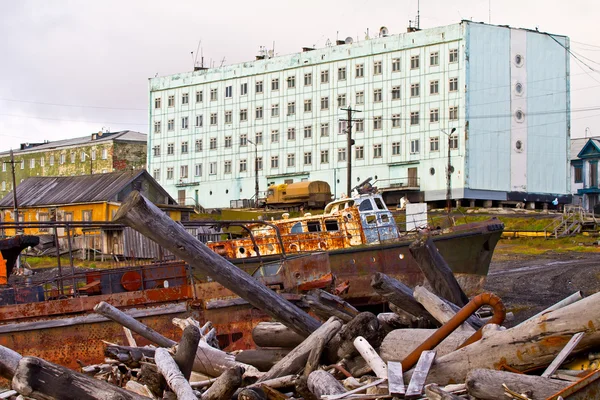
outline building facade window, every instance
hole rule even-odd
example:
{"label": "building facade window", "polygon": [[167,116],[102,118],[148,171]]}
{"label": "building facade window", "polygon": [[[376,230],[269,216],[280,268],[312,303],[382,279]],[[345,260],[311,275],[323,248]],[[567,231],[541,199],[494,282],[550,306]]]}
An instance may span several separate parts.
{"label": "building facade window", "polygon": [[420,84],[418,83],[414,83],[412,84],[411,85],[411,97],[419,97],[420,95]]}
{"label": "building facade window", "polygon": [[356,103],[357,105],[361,105],[364,104],[364,91],[359,91],[357,92],[356,93]]}
{"label": "building facade window", "polygon": [[449,92],[454,92],[458,91],[458,78],[450,78],[449,81]]}
{"label": "building facade window", "polygon": [[161,107],[161,99],[162,98],[159,97],[155,98],[154,103],[155,109],[160,109]]}
{"label": "building facade window", "polygon": [[287,131],[287,137],[288,141],[292,141],[296,139],[296,131],[294,127],[289,127]]}
{"label": "building facade window", "polygon": [[346,94],[339,94],[337,99],[338,107],[338,108],[345,107],[346,105]]}
{"label": "building facade window", "polygon": [[215,125],[217,125],[218,119],[217,113],[211,113],[210,118],[210,124],[214,126]]}
{"label": "building facade window", "polygon": [[168,119],[167,128],[168,131],[173,131],[174,129],[174,119]]}
{"label": "building facade window", "polygon": [[430,120],[429,118],[430,123],[437,123],[439,120],[439,109],[430,109],[430,115],[429,113],[430,118]]}
{"label": "building facade window", "polygon": [[180,168],[180,178],[183,179],[188,177],[188,165],[181,165]]}
{"label": "building facade window", "polygon": [[[156,157],[160,157],[161,153],[161,149],[160,145],[155,145],[153,148],[153,156]],[[53,163],[53,156],[51,159],[51,166]]]}
{"label": "building facade window", "polygon": [[277,78],[273,78],[271,81],[271,89],[272,91],[276,91],[279,90],[279,79]]}
{"label": "building facade window", "polygon": [[393,142],[392,145],[392,155],[401,155],[401,142]]}
{"label": "building facade window", "polygon": [[373,94],[373,100],[375,103],[383,101],[382,100],[382,89],[374,89]]}
{"label": "building facade window", "polygon": [[325,96],[327,97],[321,97],[321,110],[327,110],[329,107],[329,97]]}
{"label": "building facade window", "polygon": [[373,157],[376,158],[382,158],[382,144],[374,144],[373,147]]}
{"label": "building facade window", "polygon": [[412,139],[410,142],[410,150],[411,154],[415,154],[419,153],[419,139]]}
{"label": "building facade window", "polygon": [[255,137],[255,141],[256,145],[262,145],[263,141],[263,133],[261,132],[256,132]]}
{"label": "building facade window", "polygon": [[271,107],[271,117],[278,117],[279,115],[279,104],[273,104]]}
{"label": "building facade window", "polygon": [[271,143],[278,143],[279,141],[279,130],[272,130],[271,133]]}
{"label": "building facade window", "polygon": [[357,120],[355,123],[355,132],[364,132],[364,121],[362,120]]}
{"label": "building facade window", "polygon": [[420,67],[420,56],[418,55],[413,55],[412,57],[411,55],[411,59],[410,66],[411,64],[411,69],[419,69]]}
{"label": "building facade window", "polygon": [[401,70],[401,59],[399,58],[395,58],[393,59],[392,60],[392,72],[400,72]]}
{"label": "building facade window", "polygon": [[182,142],[181,143],[181,154],[187,154],[188,152],[188,147],[189,149],[188,142],[186,141]]}
{"label": "building facade window", "polygon": [[364,64],[357,64],[355,67],[355,76],[356,78],[360,78],[364,77]]}
{"label": "building facade window", "polygon": [[399,114],[393,114],[392,117],[392,127],[395,128],[401,127],[401,115]]}
{"label": "building facade window", "polygon": [[325,71],[321,71],[320,75],[321,83],[324,84],[328,83],[329,81],[329,71],[327,70],[323,70]]}
{"label": "building facade window", "polygon": [[287,86],[289,89],[294,88],[295,88],[295,76],[289,76],[287,79]]}
{"label": "building facade window", "polygon": [[154,124],[154,133],[156,134],[160,134],[161,132],[161,121],[155,121]]}
{"label": "building facade window", "polygon": [[450,149],[453,150],[457,150],[458,148],[458,135],[455,134],[450,136]]}
{"label": "building facade window", "polygon": [[374,61],[373,66],[373,75],[378,75],[382,74],[382,62],[380,61]]}
{"label": "building facade window", "polygon": [[338,80],[342,81],[346,80],[346,67],[342,67],[338,68]]}
{"label": "building facade window", "polygon": [[167,155],[174,155],[174,143],[168,143],[167,148]]}
{"label": "building facade window", "polygon": [[288,116],[295,115],[295,102],[288,102],[287,107],[287,114]]}
{"label": "building facade window", "polygon": [[201,177],[202,175],[202,163],[198,163],[200,164],[195,164],[195,176],[197,177]]}
{"label": "building facade window", "polygon": [[449,63],[453,63],[458,62],[458,49],[450,49],[449,52]]}
{"label": "building facade window", "polygon": [[345,162],[346,160],[346,148],[338,148],[337,155],[337,161],[340,162]]}
{"label": "building facade window", "polygon": [[209,165],[209,174],[212,175],[216,175],[217,171],[217,162],[210,162]]}
{"label": "building facade window", "polygon": [[195,126],[198,127],[202,127],[203,125],[203,115],[196,115],[195,122]]}
{"label": "building facade window", "polygon": [[240,134],[239,143],[240,147],[248,146],[247,145],[248,140],[247,138],[247,134],[243,133],[245,134]]}
{"label": "building facade window", "polygon": [[303,159],[304,166],[305,165],[311,165],[312,163],[312,152],[304,152]]}
{"label": "building facade window", "polygon": [[439,53],[437,52],[431,52],[430,55],[430,66],[438,66],[439,64]]}
{"label": "building facade window", "polygon": [[171,180],[174,179],[174,168],[172,167],[167,167],[167,180]]}
{"label": "building facade window", "polygon": [[203,91],[196,91],[196,103],[200,103],[203,102]]}
{"label": "building facade window", "polygon": [[376,130],[381,130],[382,128],[382,117],[380,116],[375,116],[373,119],[373,129]]}
{"label": "building facade window", "polygon": [[419,111],[413,111],[412,113],[411,111],[410,117],[411,125],[419,125]]}
{"label": "building facade window", "polygon": [[228,135],[229,136],[225,136],[224,141],[224,147],[227,148],[231,148],[232,146],[232,136]]}
{"label": "building facade window", "polygon": [[439,94],[439,81],[437,80],[432,80],[434,81],[430,81],[430,95],[435,95]]}
{"label": "building facade window", "polygon": [[246,109],[241,109],[240,112],[240,122],[246,122],[248,118],[248,110]]}
{"label": "building facade window", "polygon": [[247,160],[245,159],[241,159],[239,163],[239,171],[240,173],[247,172]]}
{"label": "building facade window", "polygon": [[232,164],[231,160],[227,160],[225,161],[224,162],[224,168],[223,173],[226,174],[231,174],[232,170]]}
{"label": "building facade window", "polygon": [[216,150],[217,148],[217,138],[215,137],[211,138],[210,137],[210,142],[209,146],[210,150]]}
{"label": "building facade window", "polygon": [[242,83],[240,86],[240,96],[248,95],[247,94],[248,88],[248,84],[246,83]]}
{"label": "building facade window", "polygon": [[321,137],[325,137],[329,136],[329,123],[321,123],[320,128],[320,135]]}
{"label": "building facade window", "polygon": [[160,169],[154,169],[153,172],[153,178],[158,181],[160,180]]}
{"label": "building facade window", "polygon": [[438,152],[439,150],[439,137],[431,137],[430,140],[430,151],[433,152]]}
{"label": "building facade window", "polygon": [[218,93],[216,87],[215,89],[211,89],[210,94],[210,100],[213,101],[217,101],[218,99]]}
{"label": "building facade window", "polygon": [[312,125],[307,125],[309,126],[304,126],[303,133],[304,139],[311,139],[312,137]]}
{"label": "building facade window", "polygon": [[195,151],[197,152],[201,152],[203,149],[203,140],[201,139],[197,139],[195,142]]}
{"label": "building facade window", "polygon": [[294,167],[295,165],[295,153],[291,153],[287,154],[287,167]]}
{"label": "building facade window", "polygon": [[232,111],[230,110],[226,111],[225,110],[224,116],[224,120],[225,124],[231,124],[232,122]]}
{"label": "building facade window", "polygon": [[355,149],[355,159],[358,160],[363,160],[364,158],[364,146],[356,146]]}
{"label": "building facade window", "polygon": [[322,150],[320,154],[320,160],[321,164],[325,164],[329,163],[329,154],[328,150]]}
{"label": "building facade window", "polygon": [[449,108],[449,117],[448,119],[453,121],[458,120],[458,106],[453,106]]}
{"label": "building facade window", "polygon": [[262,171],[263,169],[263,159],[262,157],[258,157],[256,160],[256,168],[258,171]]}
{"label": "building facade window", "polygon": [[259,94],[263,93],[263,81],[256,81],[255,86],[255,91],[258,95]]}
{"label": "building facade window", "polygon": [[401,86],[394,86],[392,89],[392,100],[397,100],[401,99]]}
{"label": "building facade window", "polygon": [[175,105],[175,96],[173,95],[169,95],[168,98],[168,107],[174,107]]}
{"label": "building facade window", "polygon": [[189,97],[188,93],[184,93],[183,92],[181,101],[182,105],[188,105],[189,103]]}
{"label": "building facade window", "polygon": [[263,107],[261,106],[257,106],[255,110],[255,118],[258,119],[262,119],[263,117]]}
{"label": "building facade window", "polygon": [[274,169],[278,168],[279,164],[279,157],[277,156],[271,156],[271,168]]}
{"label": "building facade window", "polygon": [[312,84],[312,73],[308,73],[304,74],[304,86],[311,86]]}
{"label": "building facade window", "polygon": [[304,112],[311,112],[312,110],[312,101],[311,99],[307,99],[305,100],[304,101]]}
{"label": "building facade window", "polygon": [[346,121],[339,121],[338,124],[338,134],[346,134],[347,132],[347,126],[348,122]]}
{"label": "building facade window", "polygon": [[189,121],[187,116],[185,116],[181,118],[181,129],[188,129]]}

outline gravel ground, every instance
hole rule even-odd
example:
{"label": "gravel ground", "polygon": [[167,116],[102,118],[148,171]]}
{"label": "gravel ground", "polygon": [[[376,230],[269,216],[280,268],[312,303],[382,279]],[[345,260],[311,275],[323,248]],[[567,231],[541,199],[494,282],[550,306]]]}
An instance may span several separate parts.
{"label": "gravel ground", "polygon": [[512,259],[500,261],[492,261],[485,289],[498,295],[503,300],[508,311],[512,311],[516,319],[507,325],[513,325],[530,317],[551,305],[580,290],[586,296],[600,291],[600,253],[579,253],[571,252],[569,253],[558,253],[532,257],[516,256]]}

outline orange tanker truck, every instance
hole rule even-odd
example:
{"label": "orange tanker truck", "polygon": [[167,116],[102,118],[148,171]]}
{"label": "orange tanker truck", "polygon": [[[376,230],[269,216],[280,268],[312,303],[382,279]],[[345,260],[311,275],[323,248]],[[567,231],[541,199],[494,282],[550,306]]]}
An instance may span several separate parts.
{"label": "orange tanker truck", "polygon": [[322,208],[332,200],[332,196],[330,186],[327,182],[321,181],[304,181],[294,183],[273,185],[269,186],[267,193],[266,202],[267,208],[273,208],[297,210],[301,207],[308,208]]}

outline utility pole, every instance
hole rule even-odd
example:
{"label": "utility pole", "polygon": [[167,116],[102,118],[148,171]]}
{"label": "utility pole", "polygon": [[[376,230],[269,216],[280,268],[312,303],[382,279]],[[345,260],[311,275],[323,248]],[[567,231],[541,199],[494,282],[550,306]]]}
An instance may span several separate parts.
{"label": "utility pole", "polygon": [[[352,117],[352,112],[363,112],[359,110],[353,110],[350,105],[348,108],[342,110],[347,112],[347,119],[343,119],[339,120],[348,122],[346,131],[347,135],[347,191],[346,193],[348,197],[351,197],[352,183],[351,179],[352,177],[352,147],[355,142],[352,138],[352,125],[353,121]],[[354,121],[360,121],[359,119]]]}
{"label": "utility pole", "polygon": [[443,133],[447,135],[448,139],[447,144],[447,153],[448,151],[447,160],[447,166],[446,170],[447,176],[447,185],[446,200],[446,204],[448,215],[452,209],[451,200],[451,175],[452,171],[451,160],[451,141],[452,135],[456,130],[456,128],[452,128],[450,134],[442,130]]}
{"label": "utility pole", "polygon": [[259,184],[258,155],[258,151],[256,143],[252,142],[251,140],[247,139],[249,143],[254,145],[255,151],[255,169],[254,167],[255,173],[255,208],[258,208],[259,192]]}
{"label": "utility pole", "polygon": [[14,221],[17,225],[19,221],[18,210],[17,195],[16,188],[17,190],[16,184],[14,160],[14,154],[12,148],[10,151],[10,160],[9,162],[11,165],[12,180],[13,186],[13,201]]}

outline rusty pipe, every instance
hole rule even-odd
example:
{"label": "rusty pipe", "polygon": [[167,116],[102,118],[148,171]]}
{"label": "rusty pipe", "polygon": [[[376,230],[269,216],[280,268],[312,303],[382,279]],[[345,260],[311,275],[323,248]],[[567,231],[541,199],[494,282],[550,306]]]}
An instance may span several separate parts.
{"label": "rusty pipe", "polygon": [[[407,371],[415,365],[423,351],[432,349],[436,346],[455,330],[483,305],[490,305],[493,309],[493,317],[485,324],[501,324],[504,320],[506,313],[505,307],[499,297],[491,293],[484,293],[475,297],[471,300],[448,321],[407,356],[402,362],[403,371]],[[466,346],[482,338],[482,327],[465,341],[459,348]]]}

